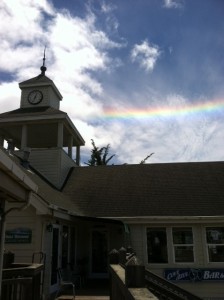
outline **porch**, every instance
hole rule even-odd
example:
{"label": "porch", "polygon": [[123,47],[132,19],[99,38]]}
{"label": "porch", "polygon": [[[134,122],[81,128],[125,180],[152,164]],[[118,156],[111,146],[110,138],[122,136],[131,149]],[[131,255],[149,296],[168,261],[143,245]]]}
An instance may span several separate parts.
{"label": "porch", "polygon": [[[110,299],[109,292],[110,294],[109,279],[93,279],[87,281],[84,287],[76,289],[76,293],[75,300],[108,300]],[[73,296],[69,295],[62,295],[57,298],[59,300],[73,300]],[[55,300],[54,295],[52,295],[51,300]]]}
{"label": "porch", "polygon": [[139,300],[148,299],[155,300],[162,299],[179,300],[183,299],[190,300],[201,300],[201,298],[175,285],[145,269],[144,265],[139,265],[138,261],[134,253],[127,252],[126,248],[121,248],[119,251],[115,250],[111,251],[109,258],[109,279],[86,279],[84,284],[75,288],[75,297],[73,297],[72,286],[74,285],[70,282],[68,286],[65,286],[65,290],[61,289],[59,294],[54,293],[48,298],[42,297],[42,283],[44,266],[40,264],[25,265],[12,263],[8,269],[3,269],[3,282],[2,299],[7,300],[41,300],[45,299],[50,300],[69,300],[73,299],[80,300]]}
{"label": "porch", "polygon": [[[57,298],[55,293],[51,294],[50,297],[45,298],[42,294],[42,286],[43,268],[43,264],[18,264],[12,263],[9,268],[3,269],[2,292],[0,299],[5,300],[41,300],[39,299],[54,300],[56,299],[61,300],[69,300],[73,299],[72,293],[71,289],[62,290]],[[76,300],[109,300],[110,286],[109,279],[91,279],[86,281],[82,287],[77,287],[75,291],[76,296],[75,297]]]}

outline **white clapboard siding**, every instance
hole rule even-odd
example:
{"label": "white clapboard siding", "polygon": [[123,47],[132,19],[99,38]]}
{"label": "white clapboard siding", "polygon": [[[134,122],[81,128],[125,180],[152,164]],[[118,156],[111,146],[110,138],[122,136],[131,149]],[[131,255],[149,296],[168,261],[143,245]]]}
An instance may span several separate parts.
{"label": "white clapboard siding", "polygon": [[75,166],[75,162],[67,155],[63,149],[53,148],[51,149],[33,149],[30,156],[30,162],[33,167],[52,183],[57,187],[60,188],[64,182],[71,168],[71,167]]}
{"label": "white clapboard siding", "polygon": [[[5,250],[15,253],[15,262],[31,262],[33,253],[41,250],[41,236],[42,232],[41,223],[41,217],[36,215],[35,209],[31,206],[22,211],[16,210],[12,210],[6,217],[6,230],[10,230],[18,228],[26,228],[32,230],[32,238],[31,243],[14,243],[16,244],[10,243],[5,243]],[[11,204],[7,204],[7,209],[12,207],[16,205]]]}
{"label": "white clapboard siding", "polygon": [[[187,222],[189,223],[185,224],[170,223],[156,224],[129,224],[131,232],[131,245],[136,253],[138,258],[142,261],[149,270],[162,277],[164,277],[164,269],[179,268],[181,269],[186,268],[194,268],[198,269],[203,268],[220,268],[224,269],[224,263],[208,263],[206,244],[205,230],[206,226],[215,226],[219,227],[221,224],[212,224]],[[194,245],[194,249],[195,261],[192,263],[175,263],[174,259],[172,237],[172,228],[177,226],[184,227],[193,227]],[[167,241],[169,263],[165,264],[148,264],[147,257],[147,242],[146,231],[147,227],[153,228],[154,227],[165,227],[167,231]],[[208,299],[224,299],[223,281],[208,281],[192,282],[188,281],[184,282],[175,282],[174,283],[183,288],[201,297]]]}

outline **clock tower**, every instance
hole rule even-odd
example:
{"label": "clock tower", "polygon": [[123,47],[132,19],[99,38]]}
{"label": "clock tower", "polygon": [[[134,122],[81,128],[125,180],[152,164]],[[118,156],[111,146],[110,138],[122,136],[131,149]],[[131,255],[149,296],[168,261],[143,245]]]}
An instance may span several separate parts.
{"label": "clock tower", "polygon": [[0,114],[0,146],[3,146],[4,139],[12,145],[14,155],[19,157],[23,161],[26,153],[29,153],[29,165],[41,174],[59,190],[62,186],[71,168],[80,165],[80,147],[85,144],[84,140],[67,114],[67,113],[60,110],[60,103],[62,96],[53,81],[45,75],[47,69],[45,66],[45,56],[44,54],[43,65],[41,68],[41,73],[37,76],[28,80],[19,83],[21,94],[20,108],[15,110]]}
{"label": "clock tower", "polygon": [[60,101],[62,100],[62,96],[52,80],[48,78],[45,74],[45,73],[47,69],[45,66],[45,54],[43,60],[43,66],[39,69],[41,69],[41,74],[36,77],[33,78],[20,83],[19,86],[22,92],[21,93],[21,101],[20,108],[35,107],[42,107],[47,106],[59,109],[60,105]]}

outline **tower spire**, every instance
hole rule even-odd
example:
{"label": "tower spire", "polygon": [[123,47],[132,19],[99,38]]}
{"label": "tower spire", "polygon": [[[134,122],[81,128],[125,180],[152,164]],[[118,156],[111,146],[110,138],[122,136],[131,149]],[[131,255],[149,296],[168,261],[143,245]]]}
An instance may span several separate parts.
{"label": "tower spire", "polygon": [[40,69],[41,71],[41,75],[45,75],[45,73],[47,69],[45,65],[45,57],[46,47],[45,45],[44,51],[43,64]]}

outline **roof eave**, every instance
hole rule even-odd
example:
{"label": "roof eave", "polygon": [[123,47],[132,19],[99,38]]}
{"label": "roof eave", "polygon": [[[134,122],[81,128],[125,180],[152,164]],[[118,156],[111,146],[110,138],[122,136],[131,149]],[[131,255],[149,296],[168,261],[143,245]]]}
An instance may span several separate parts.
{"label": "roof eave", "polygon": [[200,223],[205,221],[207,224],[210,223],[223,223],[224,221],[224,216],[222,215],[213,216],[215,215],[211,216],[137,216],[129,217],[125,216],[117,217],[101,217],[104,219],[108,219],[119,220],[125,223],[130,224],[135,224],[144,223],[144,224],[153,222],[154,224],[159,223]]}

